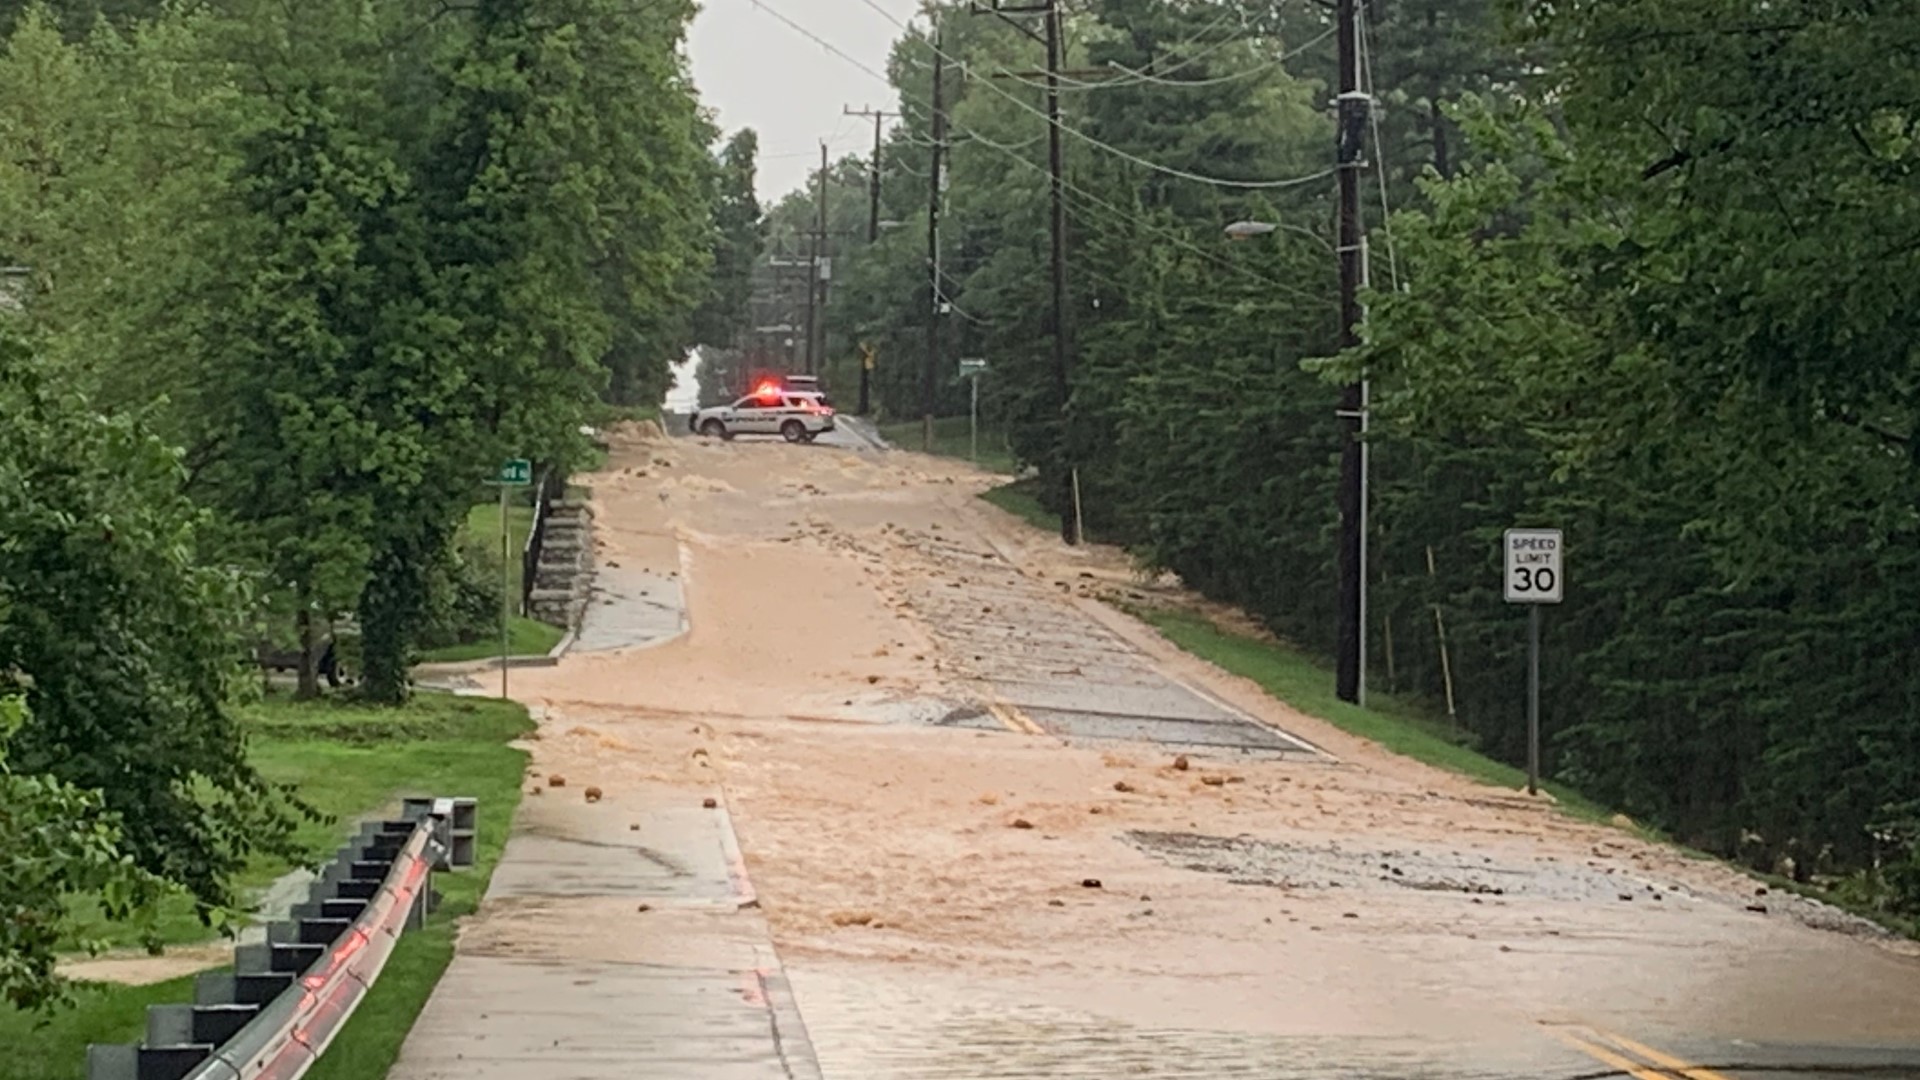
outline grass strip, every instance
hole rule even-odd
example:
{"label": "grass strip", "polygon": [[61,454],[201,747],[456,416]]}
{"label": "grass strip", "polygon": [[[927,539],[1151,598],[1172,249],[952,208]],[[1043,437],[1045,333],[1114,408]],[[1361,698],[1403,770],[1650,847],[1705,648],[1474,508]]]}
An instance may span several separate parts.
{"label": "grass strip", "polygon": [[[971,457],[969,417],[935,417],[931,454],[965,460]],[[1007,443],[1005,432],[1000,429],[990,429],[983,425],[978,433],[978,457],[973,459],[981,469],[1011,475],[1017,472],[1017,462]],[[923,429],[921,419],[878,424],[880,435],[894,448],[918,452],[923,446]]]}
{"label": "grass strip", "polygon": [[[1173,610],[1128,608],[1129,613],[1153,626],[1180,648],[1225,670],[1256,682],[1271,696],[1355,736],[1374,742],[1390,751],[1509,791],[1524,787],[1525,771],[1482,755],[1448,725],[1429,716],[1415,702],[1369,691],[1366,709],[1341,700],[1335,695],[1333,673],[1310,657],[1283,644],[1226,631],[1198,614]],[[1584,820],[1605,820],[1611,812],[1563,785],[1545,783],[1541,787],[1554,797],[1559,808]]]}
{"label": "grass strip", "polygon": [[[400,797],[411,795],[470,796],[479,800],[479,838],[474,869],[434,877],[443,902],[424,928],[403,937],[379,983],[311,1076],[383,1076],[452,955],[454,920],[474,910],[501,853],[518,799],[526,754],[508,745],[533,727],[523,707],[509,701],[422,693],[402,709],[381,709],[327,701],[301,703],[278,697],[246,709],[253,761],[267,778],[294,785],[302,798],[336,820],[301,824],[297,839],[317,859],[329,857],[357,821],[397,810]],[[192,1001],[192,978],[140,986],[86,984],[76,988],[74,1005],[48,1016],[0,1010],[0,1080],[68,1080],[83,1074],[87,1044],[134,1042],[144,1033],[146,1005]],[[213,933],[200,925],[185,901],[161,912],[162,937],[175,944],[207,940]],[[134,931],[92,917],[83,935],[121,945],[133,945]],[[282,862],[259,860],[246,871],[242,885],[263,886],[290,869]]]}

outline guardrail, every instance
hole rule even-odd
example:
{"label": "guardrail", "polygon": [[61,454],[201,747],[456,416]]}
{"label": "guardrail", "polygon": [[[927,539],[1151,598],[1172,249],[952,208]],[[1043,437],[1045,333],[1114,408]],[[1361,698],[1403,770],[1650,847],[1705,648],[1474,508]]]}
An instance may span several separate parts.
{"label": "guardrail", "polygon": [[146,1038],[139,1045],[90,1045],[87,1062],[88,1080],[297,1080],[321,1056],[379,976],[404,930],[419,926],[434,905],[431,874],[473,866],[477,808],[473,798],[405,799],[402,819],[364,824],[311,886],[306,903],[294,906],[291,920],[268,924],[265,942],[236,946],[234,971],[202,975],[196,980],[194,1004],[149,1006]]}

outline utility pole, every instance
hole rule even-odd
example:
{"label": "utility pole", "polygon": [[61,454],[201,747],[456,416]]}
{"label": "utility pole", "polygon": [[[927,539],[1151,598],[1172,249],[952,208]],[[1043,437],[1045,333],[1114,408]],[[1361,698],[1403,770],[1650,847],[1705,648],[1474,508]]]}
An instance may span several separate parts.
{"label": "utility pole", "polygon": [[881,160],[884,120],[902,115],[896,112],[866,108],[856,110],[849,106],[843,106],[843,115],[870,118],[874,121],[873,149],[869,170],[870,211],[868,225],[868,243],[877,242],[879,235],[881,184]]}
{"label": "utility pole", "polygon": [[[1364,380],[1342,387],[1338,412],[1341,434],[1339,509],[1336,695],[1343,701],[1364,705],[1365,663],[1365,428],[1367,398]],[[1366,248],[1359,196],[1361,171],[1366,168],[1365,143],[1371,101],[1361,88],[1358,48],[1358,13],[1356,0],[1337,0],[1337,119],[1336,156],[1338,181],[1337,252],[1339,263],[1340,347],[1356,347],[1361,313],[1359,295],[1366,273]]]}
{"label": "utility pole", "polygon": [[[1052,378],[1058,422],[1056,492],[1061,504],[1061,536],[1069,546],[1081,543],[1075,440],[1069,410],[1071,380],[1066,272],[1066,225],[1060,109],[1060,82],[1063,54],[1060,0],[1046,0],[1030,6],[1008,7],[995,0],[992,8],[972,8],[973,12],[993,14],[1044,45],[1046,53],[1046,104],[1051,192],[1051,273],[1053,320],[1052,351]],[[1027,27],[1007,16],[1017,14],[1040,14],[1044,21],[1044,33],[1037,36]]]}
{"label": "utility pole", "polygon": [[808,233],[808,254],[805,262],[806,268],[806,315],[804,349],[804,369],[810,375],[815,369],[814,343],[816,327],[818,319],[816,287],[822,238],[818,231]]}
{"label": "utility pole", "polygon": [[1047,106],[1052,203],[1051,208],[1051,260],[1053,323],[1053,370],[1056,398],[1060,412],[1060,468],[1071,474],[1075,505],[1063,508],[1061,519],[1062,538],[1069,546],[1081,543],[1077,467],[1074,457],[1077,448],[1069,415],[1070,377],[1067,342],[1064,185],[1059,100],[1059,71],[1062,63],[1061,18],[1057,0],[1046,0],[1045,8],[1047,57]]}
{"label": "utility pole", "polygon": [[[877,243],[879,237],[880,207],[882,187],[881,164],[883,125],[886,118],[899,117],[899,113],[867,108],[855,110],[850,106],[843,106],[843,114],[849,116],[872,117],[874,124],[874,138],[869,170],[869,198],[870,202],[867,237],[869,245]],[[871,377],[870,354],[862,354],[857,414],[864,416],[870,412]]]}
{"label": "utility pole", "polygon": [[809,298],[810,312],[815,312],[809,323],[807,374],[816,375],[819,364],[824,358],[826,339],[824,311],[826,295],[826,280],[822,271],[827,257],[827,212],[828,146],[823,140],[820,145],[821,166],[818,176],[818,202],[815,257],[813,262],[809,284]]}
{"label": "utility pole", "polygon": [[941,307],[939,228],[943,157],[946,127],[944,107],[944,56],[937,22],[933,34],[933,60],[931,158],[928,211],[928,268],[929,298],[926,353],[922,383],[923,429],[923,452],[932,451]]}

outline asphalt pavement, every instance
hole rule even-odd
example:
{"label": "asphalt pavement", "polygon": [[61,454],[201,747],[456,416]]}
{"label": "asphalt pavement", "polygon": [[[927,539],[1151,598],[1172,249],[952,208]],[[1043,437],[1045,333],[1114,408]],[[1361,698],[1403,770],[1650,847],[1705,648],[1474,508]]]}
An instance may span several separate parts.
{"label": "asphalt pavement", "polygon": [[[1860,987],[1916,985],[1896,960],[1860,942],[1841,967],[1821,932],[1794,926],[1755,936],[1746,922],[1763,917],[1676,890],[1654,895],[1608,866],[1462,840],[1459,851],[1417,850],[1371,829],[1356,800],[1348,831],[1329,841],[1275,829],[1261,835],[1195,798],[1191,831],[1127,829],[1122,871],[1181,886],[1138,898],[1152,920],[1213,915],[1212,881],[1239,889],[1257,946],[1189,940],[1193,951],[1232,951],[1217,980],[1185,979],[1142,960],[1138,970],[1036,960],[989,971],[926,963],[915,937],[888,937],[860,911],[866,896],[845,896],[848,934],[873,934],[870,955],[778,954],[717,783],[713,805],[651,780],[610,788],[604,801],[579,796],[580,776],[653,775],[638,727],[609,735],[559,722],[542,727],[534,787],[556,767],[576,777],[525,801],[481,912],[463,929],[458,954],[391,1073],[398,1080],[522,1080],[536,1077],[839,1080],[1194,1080],[1235,1077],[1269,1080],[1763,1080],[1847,1076],[1920,1078],[1920,999],[1910,1040],[1809,1040],[1780,1034],[1784,999],[1812,1014],[1861,1007]],[[903,709],[893,722],[978,728],[968,739],[1117,747],[1137,743],[1278,769],[1331,760],[1307,739],[1250,715],[1156,661],[979,533],[963,526],[972,500],[951,499],[945,526],[837,537],[856,553],[900,568],[906,608],[950,659],[954,698]],[[664,532],[657,552],[629,537],[625,565],[602,565],[576,651],[624,652],[686,633],[688,591]],[[1458,990],[1494,967],[1544,994],[1537,1012]],[[852,417],[816,445],[867,453],[885,446],[870,427]],[[1307,911],[1324,896],[1341,896],[1328,925],[1288,929],[1287,905]],[[931,842],[985,851],[1006,842],[955,829]],[[905,871],[852,844],[843,856],[877,875]],[[1302,786],[1338,783],[1337,770],[1313,768],[1293,776]],[[1401,913],[1398,929],[1367,932],[1388,906]],[[814,461],[798,446],[766,454],[768,461]],[[1845,1030],[1845,1024],[1795,1023],[1796,1034]],[[1016,897],[1022,882],[970,882]],[[666,417],[667,431],[686,437],[685,417]],[[779,925],[781,896],[764,899]]]}

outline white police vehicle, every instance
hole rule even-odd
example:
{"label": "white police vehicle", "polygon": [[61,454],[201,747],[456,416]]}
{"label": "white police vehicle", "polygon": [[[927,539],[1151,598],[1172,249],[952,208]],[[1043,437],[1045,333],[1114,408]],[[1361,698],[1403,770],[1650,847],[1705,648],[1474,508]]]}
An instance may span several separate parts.
{"label": "white police vehicle", "polygon": [[835,429],[834,410],[819,393],[786,389],[774,384],[764,384],[748,395],[730,404],[700,410],[690,418],[689,426],[697,434],[729,440],[738,435],[778,435],[791,443],[812,442],[818,435]]}

